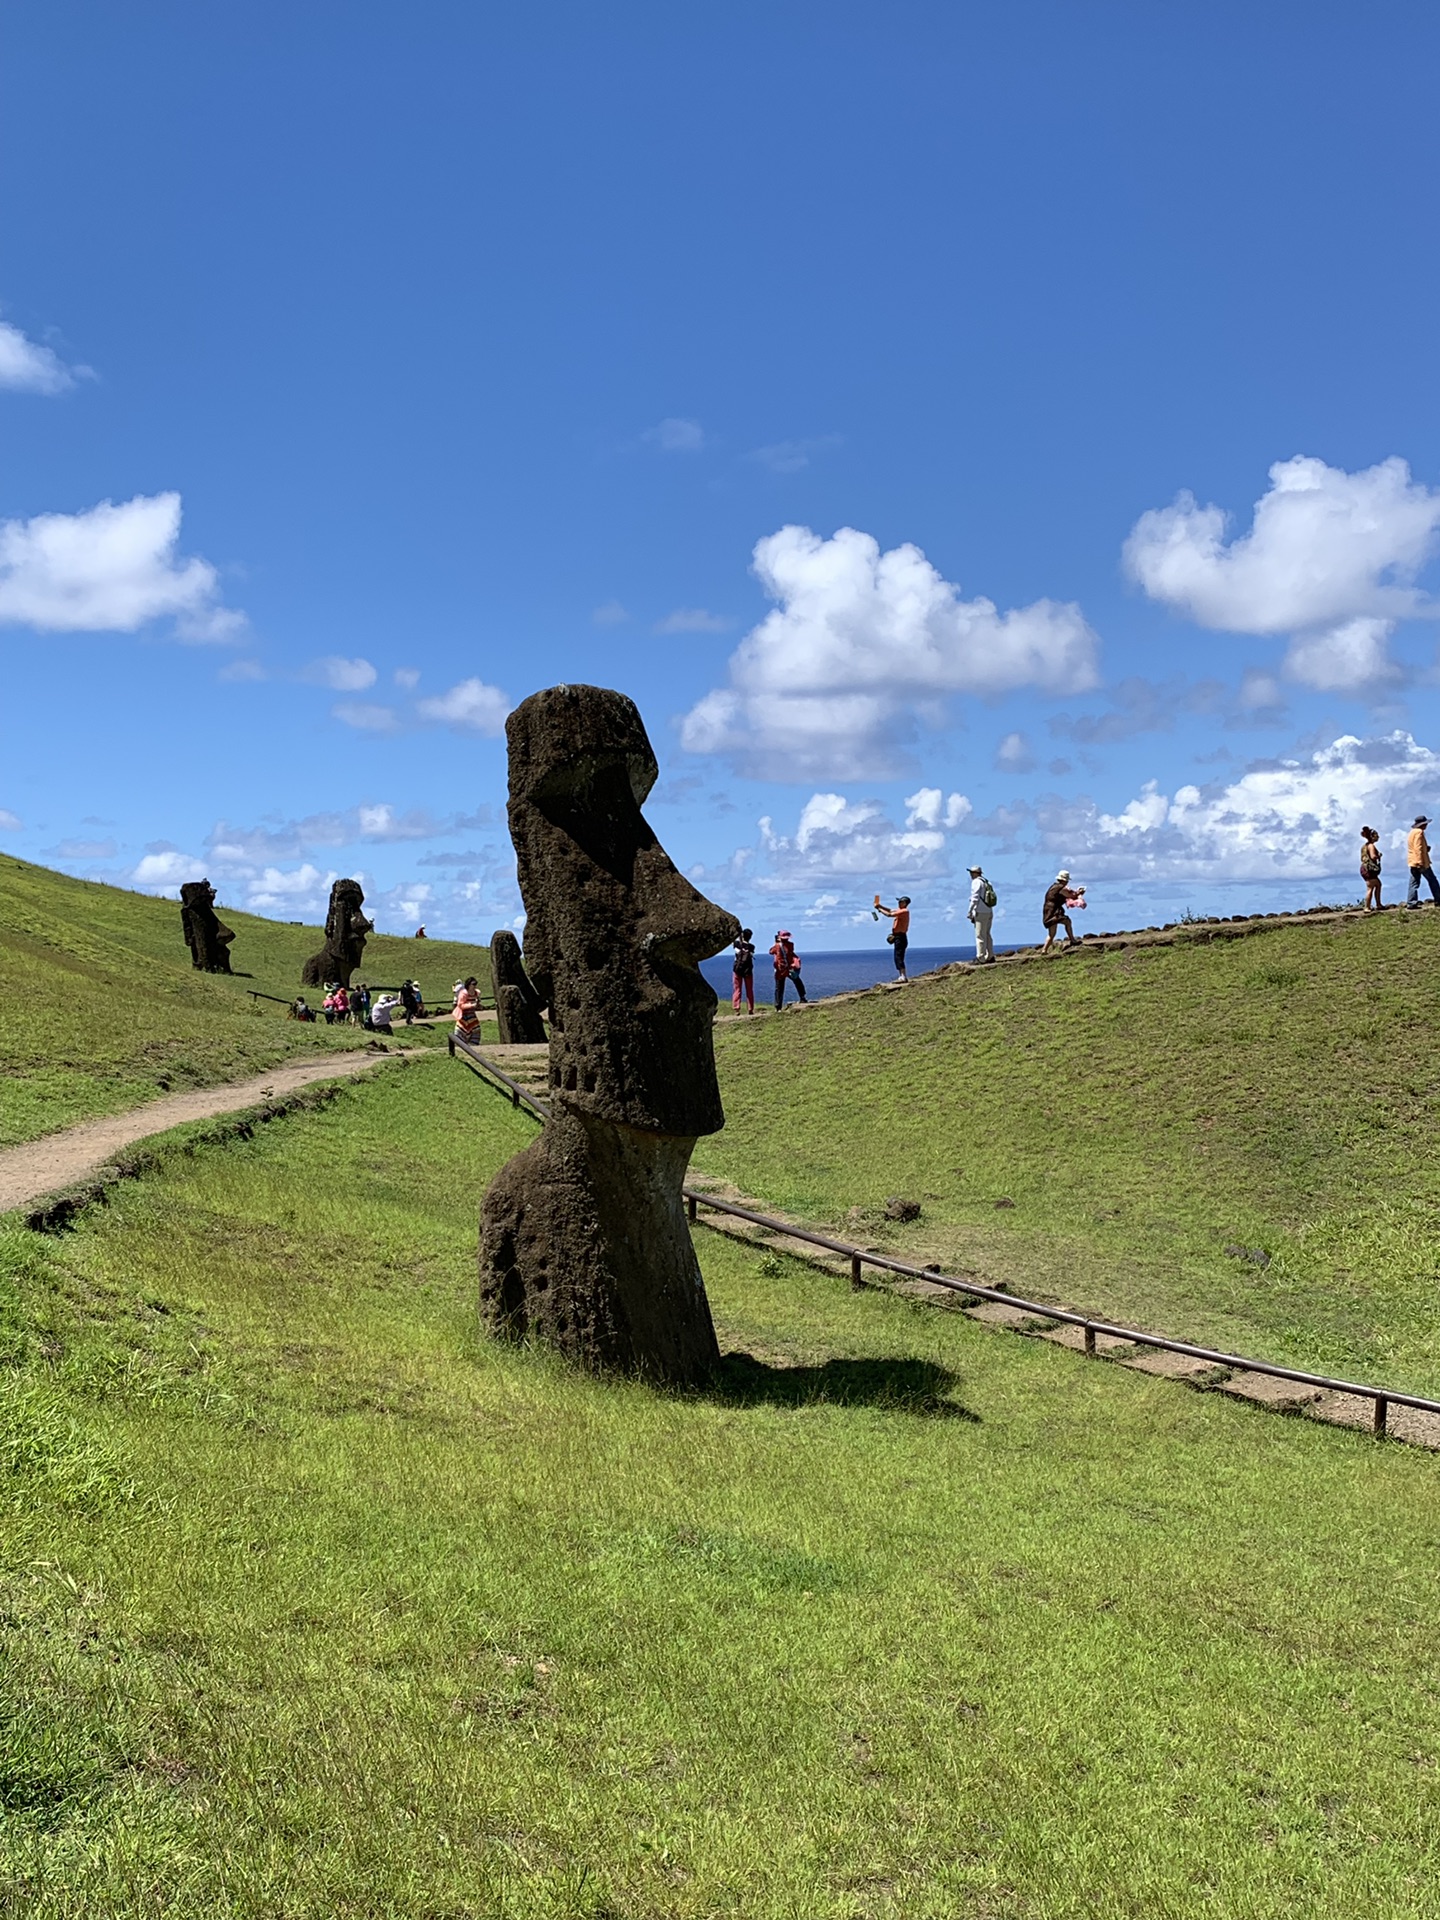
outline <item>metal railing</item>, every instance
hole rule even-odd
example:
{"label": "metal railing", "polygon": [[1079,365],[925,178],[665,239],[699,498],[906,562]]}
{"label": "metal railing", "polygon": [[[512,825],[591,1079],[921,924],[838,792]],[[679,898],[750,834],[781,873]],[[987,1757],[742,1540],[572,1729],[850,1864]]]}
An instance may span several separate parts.
{"label": "metal railing", "polygon": [[[1372,1402],[1374,1434],[1382,1436],[1387,1432],[1389,1409],[1394,1405],[1440,1416],[1440,1400],[1391,1388],[1329,1376],[1130,1327],[1093,1315],[1023,1298],[1011,1292],[854,1245],[685,1186],[683,1190],[690,1222],[698,1224],[700,1208],[734,1217],[773,1233],[849,1259],[851,1288],[865,1288],[864,1271],[867,1267],[906,1278],[917,1279],[971,1299],[1005,1305],[1018,1313],[1083,1330],[1085,1354],[1094,1356],[1100,1338],[1171,1353],[1234,1372],[1248,1372]],[[470,1044],[452,1036],[449,1051],[509,1092],[513,1106],[523,1106],[543,1122],[549,1109]]]}

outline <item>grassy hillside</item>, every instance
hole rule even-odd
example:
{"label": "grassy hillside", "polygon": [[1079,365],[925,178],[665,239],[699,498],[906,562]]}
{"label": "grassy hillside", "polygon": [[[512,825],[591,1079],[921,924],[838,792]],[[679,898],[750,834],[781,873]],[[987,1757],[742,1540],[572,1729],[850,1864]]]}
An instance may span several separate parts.
{"label": "grassy hillside", "polygon": [[[222,916],[237,934],[231,949],[235,977],[211,976],[193,971],[175,903],[76,879],[3,856],[0,860],[0,1146],[27,1140],[85,1118],[123,1110],[168,1091],[212,1084],[326,1048],[363,1045],[361,1030],[289,1023],[282,1006],[248,997],[250,987],[287,1000],[298,991],[302,962],[323,945],[323,928],[274,922],[222,907]],[[408,975],[418,978],[428,997],[448,1006],[454,979],[472,971],[488,982],[488,950],[454,943],[371,936],[363,972],[370,982],[397,986]]]}
{"label": "grassy hillside", "polygon": [[[5,1228],[0,1525],[0,1909],[40,1920],[262,1920],[562,1920],[909,1920],[1144,1920],[1434,1912],[1440,1596],[1433,1523],[1440,1462],[1403,1448],[1254,1413],[870,1293],[702,1234],[708,1280],[731,1361],[713,1392],[684,1396],[591,1381],[476,1336],[473,1263],[479,1190],[530,1126],[460,1069],[439,1058],[390,1073],[229,1147],[176,1156],[57,1240]],[[824,1025],[799,1023],[748,1045],[795,1047]],[[880,1022],[923,1017],[919,997],[881,1006]],[[1066,971],[1043,990],[1079,995],[1086,977]]]}
{"label": "grassy hillside", "polygon": [[[782,1205],[882,1242],[1153,1327],[1435,1393],[1440,1384],[1440,915],[1429,909],[1331,928],[1303,927],[1231,943],[1060,957],[722,1028],[717,1037],[729,1127],[699,1147],[698,1164]],[[913,1228],[886,1228],[879,1209],[895,1193],[921,1201],[925,1215]],[[1227,1255],[1227,1245],[1254,1250],[1259,1260]]]}

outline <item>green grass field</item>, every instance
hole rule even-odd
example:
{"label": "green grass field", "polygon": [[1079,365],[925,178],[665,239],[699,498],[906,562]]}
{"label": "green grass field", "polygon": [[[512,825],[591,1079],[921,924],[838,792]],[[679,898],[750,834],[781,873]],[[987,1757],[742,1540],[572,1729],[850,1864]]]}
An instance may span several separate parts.
{"label": "green grass field", "polygon": [[[231,978],[194,972],[175,903],[66,876],[0,856],[0,1146],[28,1140],[96,1115],[118,1112],[159,1096],[266,1070],[286,1059],[366,1043],[362,1030],[290,1023],[281,1005],[250,999],[248,989],[293,999],[304,960],[323,945],[323,928],[274,922],[222,907],[222,916],[235,932]],[[429,998],[448,1008],[454,979],[474,971],[488,985],[488,949],[371,935],[362,974],[372,982],[395,986],[408,975],[418,978]]]}
{"label": "green grass field", "polygon": [[[979,1270],[1017,1290],[1102,1310],[1134,1324],[1428,1393],[1440,1392],[1440,1159],[1433,1144],[1440,1110],[1440,916],[1429,910],[1334,927],[1297,927],[1231,943],[1065,956],[722,1027],[716,1035],[728,1129],[699,1147],[696,1165],[796,1213],[925,1259]],[[922,1202],[924,1217],[911,1227],[887,1227],[879,1210],[896,1193]],[[1268,1267],[1225,1254],[1228,1244],[1268,1253]]]}
{"label": "green grass field", "polygon": [[[475,1218],[482,1186],[531,1126],[460,1068],[440,1058],[396,1068],[229,1146],[179,1150],[59,1238],[4,1226],[0,1691],[0,1911],[34,1916],[599,1920],[1129,1919],[1440,1913],[1440,1572],[1435,1553],[1440,1463],[1402,1447],[1252,1412],[845,1284],[709,1235],[699,1239],[728,1362],[713,1390],[686,1396],[578,1377],[545,1355],[488,1344],[473,1321]],[[757,1050],[801,1047],[818,1023],[743,1038]],[[876,1024],[926,1017],[920,997],[882,1002]],[[1051,992],[1110,991],[1076,971]]]}

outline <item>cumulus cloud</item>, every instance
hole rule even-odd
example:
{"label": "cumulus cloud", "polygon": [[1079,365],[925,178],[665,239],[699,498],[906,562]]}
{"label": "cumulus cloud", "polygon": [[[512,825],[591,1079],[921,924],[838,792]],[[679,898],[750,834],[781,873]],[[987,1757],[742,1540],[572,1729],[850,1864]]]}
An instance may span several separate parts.
{"label": "cumulus cloud", "polygon": [[206,877],[205,863],[198,858],[173,848],[154,848],[146,853],[126,877],[134,888],[178,899],[180,885],[184,882]]}
{"label": "cumulus cloud", "polygon": [[1270,467],[1270,488],[1256,505],[1250,531],[1226,542],[1226,513],[1183,492],[1171,506],[1142,514],[1124,545],[1124,567],[1150,597],[1214,630],[1292,638],[1284,669],[1294,680],[1329,692],[1372,685],[1392,675],[1386,644],[1399,620],[1435,610],[1414,584],[1440,536],[1440,494],[1412,481],[1407,462],[1395,457],[1353,474],[1316,459],[1298,456]]}
{"label": "cumulus cloud", "polygon": [[262,664],[255,659],[248,658],[231,661],[218,671],[217,677],[220,681],[233,684],[256,683],[265,681],[268,677]]}
{"label": "cumulus cloud", "polygon": [[1015,773],[1021,773],[1031,770],[1036,763],[1030,744],[1023,732],[1013,731],[1002,739],[996,751],[996,764],[1002,770]]}
{"label": "cumulus cloud", "polygon": [[44,850],[46,856],[69,861],[101,861],[113,859],[118,851],[117,844],[113,839],[96,840],[92,839],[67,838]]}
{"label": "cumulus cloud", "polygon": [[338,702],[331,710],[333,716],[344,724],[358,730],[376,732],[392,732],[398,729],[399,721],[394,709],[382,704],[359,702]]}
{"label": "cumulus cloud", "polygon": [[1184,784],[1167,796],[1152,779],[1119,811],[1107,814],[1086,803],[1074,808],[1057,808],[1043,821],[1046,843],[1073,863],[1083,855],[1089,871],[1114,877],[1213,880],[1217,882],[1344,879],[1358,891],[1357,864],[1360,825],[1374,825],[1394,850],[1403,849],[1404,834],[1415,814],[1433,807],[1440,788],[1440,756],[1403,730],[1368,739],[1346,734],[1309,755],[1260,763],[1233,780],[1202,788]]}
{"label": "cumulus cloud", "polygon": [[272,820],[244,828],[223,820],[216,823],[205,843],[211,858],[221,870],[245,872],[261,864],[307,858],[317,849],[366,844],[391,844],[424,840],[461,830],[471,823],[469,815],[437,819],[424,809],[396,810],[390,803],[363,803],[354,806],[288,820]]}
{"label": "cumulus cloud", "polygon": [[243,616],[218,605],[218,577],[213,566],[198,557],[183,559],[176,553],[181,521],[181,496],[172,492],[116,504],[106,501],[77,515],[54,513],[0,523],[0,624],[25,625],[48,631],[133,631],[155,618],[173,616],[182,639],[205,641],[229,639],[243,623]]}
{"label": "cumulus cloud", "polygon": [[419,701],[416,710],[424,720],[492,737],[502,734],[511,703],[505,693],[474,676],[459,683],[440,696]]}
{"label": "cumulus cloud", "polygon": [[697,452],[703,449],[707,439],[699,422],[686,418],[666,417],[642,436],[646,442],[665,452]]}
{"label": "cumulus cloud", "polygon": [[754,550],[754,571],[777,607],[746,636],[730,661],[730,685],[706,694],[682,722],[682,743],[693,753],[730,753],[750,770],[793,779],[893,771],[908,758],[903,749],[921,724],[939,724],[947,696],[959,693],[991,695],[1027,685],[1051,693],[1075,693],[1096,684],[1097,639],[1076,605],[1043,600],[1002,614],[989,599],[964,600],[914,545],[882,552],[873,537],[846,527],[827,540],[797,525],[761,539]]}
{"label": "cumulus cloud", "polygon": [[716,615],[703,608],[678,608],[654,624],[653,631],[658,634],[708,633],[713,634],[726,632],[734,623],[723,616]]}
{"label": "cumulus cloud", "polygon": [[19,816],[7,809],[0,807],[0,831],[13,832],[22,830],[23,823]]}
{"label": "cumulus cloud", "polygon": [[853,800],[835,791],[817,791],[804,803],[792,832],[777,832],[772,816],[760,819],[757,846],[738,850],[723,872],[732,885],[741,880],[763,894],[806,892],[829,881],[852,887],[861,882],[872,885],[941,877],[950,873],[949,838],[971,815],[971,803],[964,795],[924,786],[906,799],[904,825],[897,826],[880,802],[872,799]]}
{"label": "cumulus cloud", "polygon": [[329,655],[313,661],[305,668],[302,678],[338,692],[362,692],[374,685],[377,678],[376,668],[367,660],[360,657],[352,659],[336,655]]}
{"label": "cumulus cloud", "polygon": [[419,682],[421,675],[418,669],[403,667],[394,670],[393,679],[396,685],[411,691]]}
{"label": "cumulus cloud", "polygon": [[335,869],[322,871],[309,862],[289,871],[268,866],[241,884],[241,902],[247,910],[260,914],[287,918],[324,916],[331,888],[340,875]]}
{"label": "cumulus cloud", "polygon": [[50,348],[31,341],[20,329],[0,320],[0,389],[54,395],[72,388],[76,382],[76,374],[89,375],[89,368],[70,369]]}

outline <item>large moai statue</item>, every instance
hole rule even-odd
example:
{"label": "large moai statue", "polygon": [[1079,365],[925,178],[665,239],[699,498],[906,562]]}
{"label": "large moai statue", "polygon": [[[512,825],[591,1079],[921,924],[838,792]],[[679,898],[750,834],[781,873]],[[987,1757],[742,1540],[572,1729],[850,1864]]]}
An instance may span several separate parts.
{"label": "large moai statue", "polygon": [[220,921],[215,911],[216,891],[206,878],[197,882],[183,883],[180,890],[182,928],[195,970],[232,973],[229,945],[235,937],[233,931]]}
{"label": "large moai statue", "polygon": [[498,1037],[501,1044],[543,1044],[547,1036],[541,1015],[543,1005],[525,969],[518,940],[513,932],[501,929],[493,933],[490,945],[492,979],[497,1009]]}
{"label": "large moai statue", "polygon": [[686,1218],[681,1185],[696,1138],[724,1125],[713,1054],[714,994],[697,965],[735,939],[739,924],[697,891],[673,866],[639,809],[658,776],[656,760],[635,704],[619,693],[589,686],[558,686],[527,699],[508,719],[510,827],[527,918],[525,962],[539,1002],[549,1008],[551,1112],[539,1137],[500,1171],[483,1198],[479,1300],[484,1321],[503,1336],[537,1336],[583,1364],[681,1382],[703,1378],[719,1359],[713,1325]]}
{"label": "large moai statue", "polygon": [[367,935],[373,930],[373,923],[362,914],[364,895],[360,884],[353,879],[341,879],[333,883],[325,929],[326,945],[304,963],[300,984],[311,987],[337,983],[349,986],[353,972],[361,963]]}

